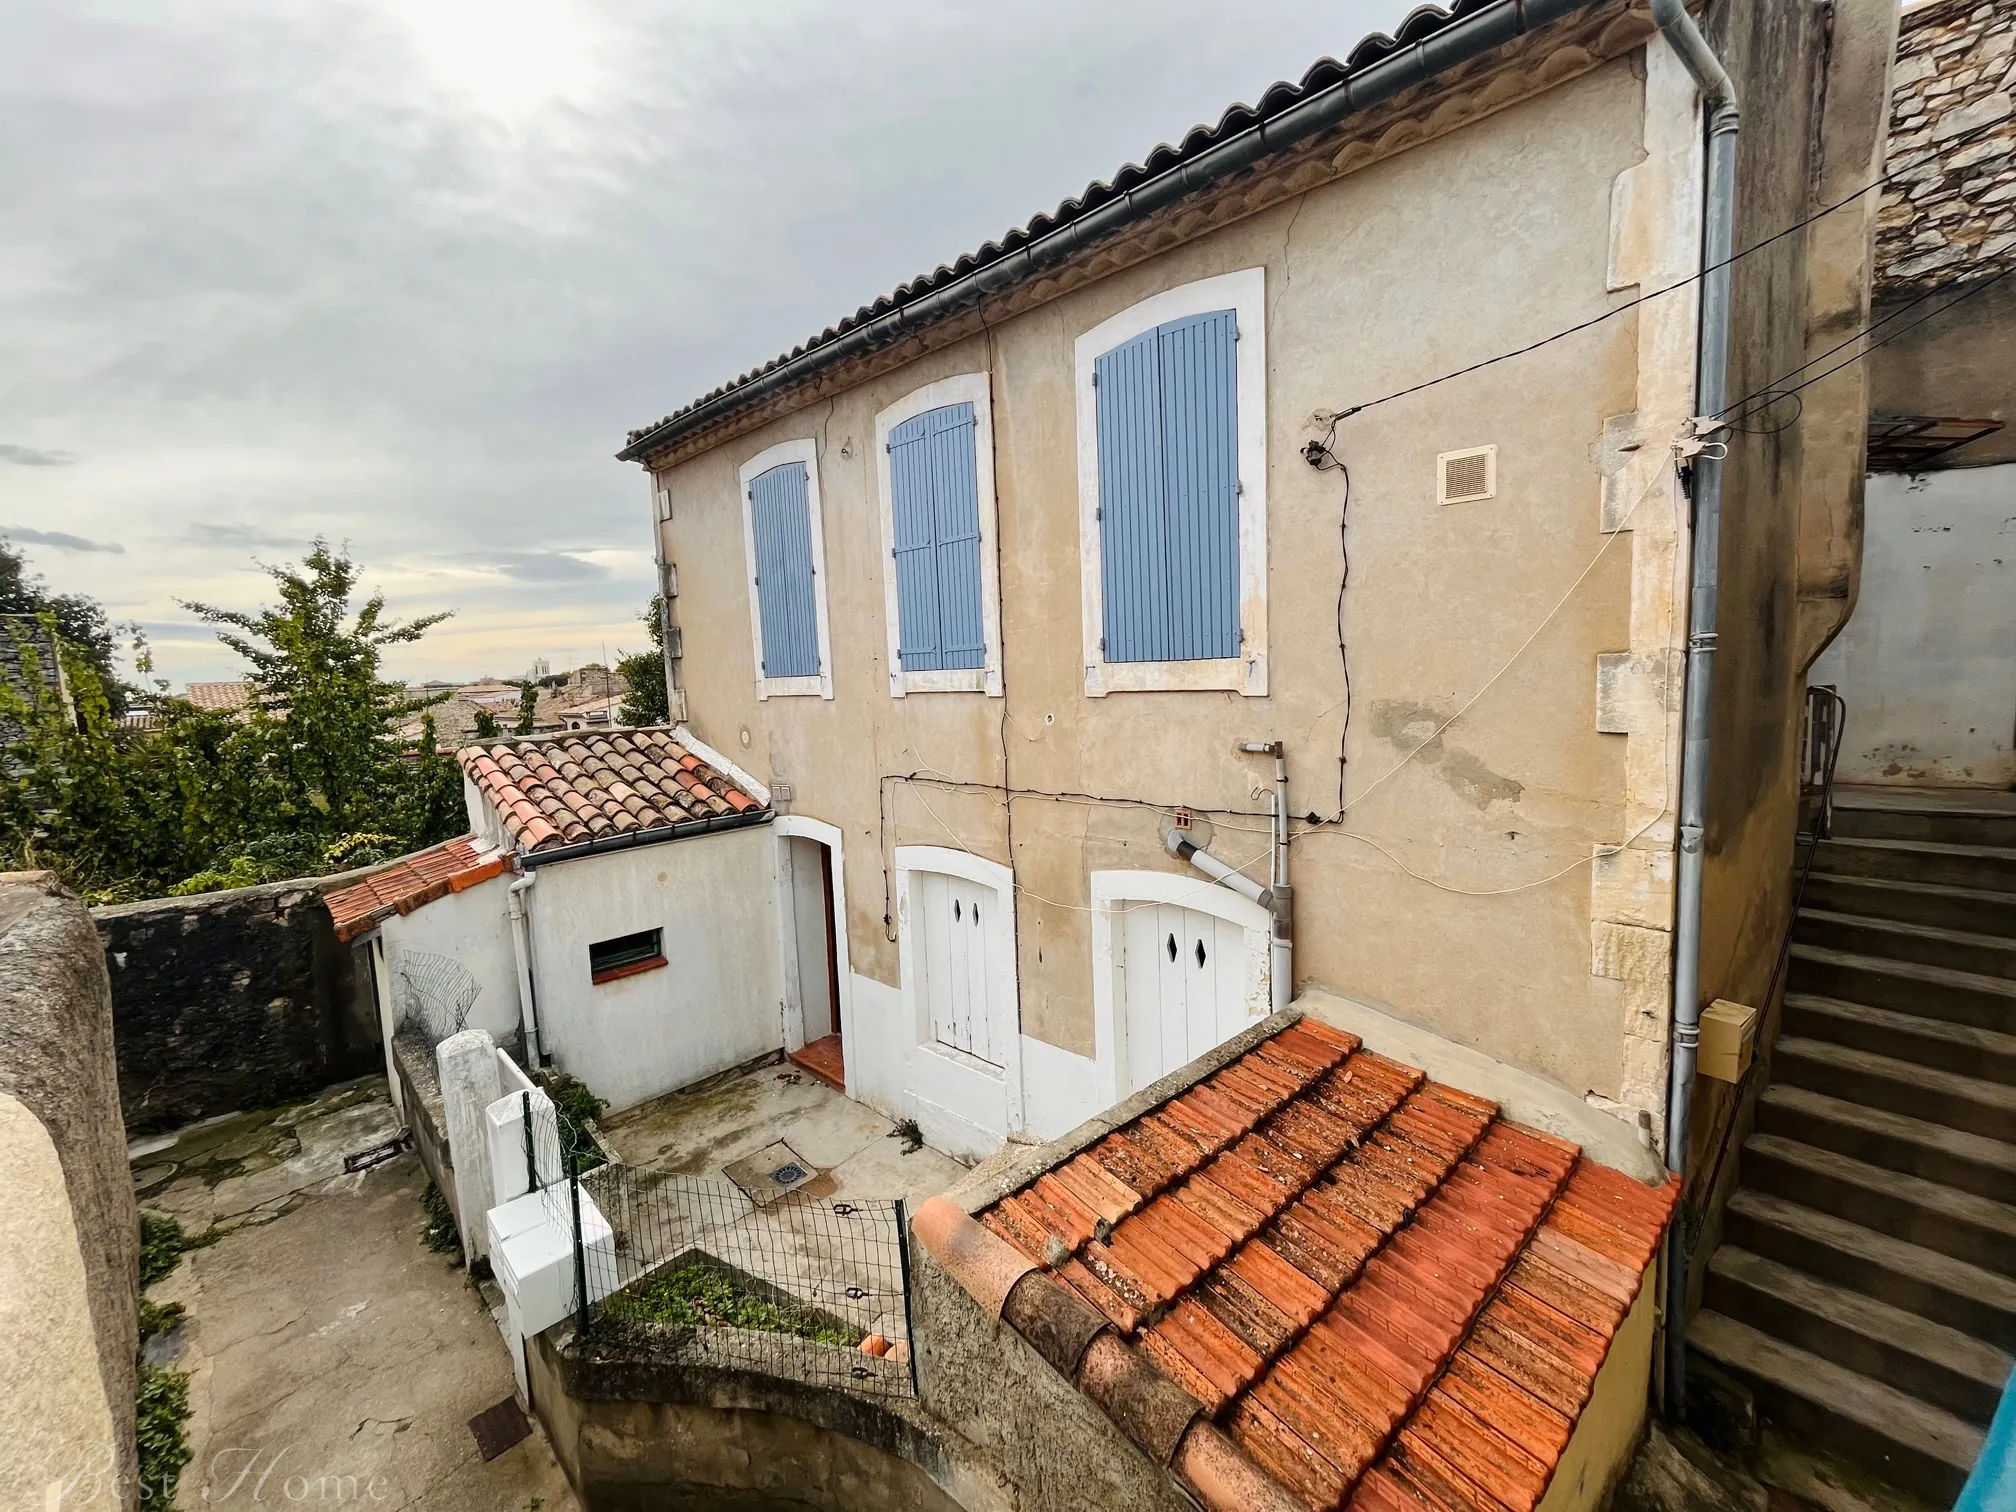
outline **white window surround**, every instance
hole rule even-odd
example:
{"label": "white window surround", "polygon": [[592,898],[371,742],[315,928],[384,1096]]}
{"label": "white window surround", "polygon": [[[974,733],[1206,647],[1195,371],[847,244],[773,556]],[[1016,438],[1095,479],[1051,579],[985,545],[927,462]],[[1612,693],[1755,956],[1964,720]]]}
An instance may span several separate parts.
{"label": "white window surround", "polygon": [[[773,445],[746,461],[738,471],[738,491],[742,523],[756,693],[759,700],[782,696],[817,696],[830,700],[833,693],[822,516],[816,441],[808,437]],[[773,468],[793,462],[803,463],[807,473],[808,528],[810,541],[819,668],[818,675],[789,678],[767,678],[762,674],[763,656],[761,616],[750,493],[754,479]]]}
{"label": "white window surround", "polygon": [[1172,904],[1223,919],[1243,928],[1248,955],[1259,962],[1259,979],[1255,991],[1262,1018],[1271,1007],[1269,942],[1272,918],[1264,908],[1218,884],[1192,874],[1139,870],[1096,870],[1090,873],[1092,944],[1092,976],[1095,1037],[1095,1085],[1108,1108],[1136,1089],[1121,1086],[1121,1068],[1125,1065],[1124,1016],[1121,1012],[1114,954],[1116,918],[1133,904]]}
{"label": "white window surround", "polygon": [[[1011,868],[965,851],[933,846],[898,846],[894,852],[901,988],[909,1021],[912,1054],[934,1056],[1004,1084],[1009,1128],[1020,1128],[1023,1122],[1022,1061],[1013,874]],[[960,878],[994,890],[1002,902],[987,925],[994,937],[995,984],[1000,990],[992,1042],[1005,1048],[1004,1065],[998,1070],[933,1040],[928,1007],[916,990],[921,976],[915,959],[916,933],[910,926],[912,873],[936,873]]]}
{"label": "white window surround", "polygon": [[[1081,567],[1085,693],[1093,698],[1124,691],[1228,690],[1255,697],[1267,694],[1267,515],[1265,271],[1256,267],[1199,280],[1156,294],[1114,315],[1077,337],[1075,345],[1078,486],[1081,512]],[[1107,663],[1101,649],[1104,620],[1097,411],[1093,376],[1097,359],[1137,336],[1171,320],[1226,309],[1234,310],[1237,324],[1237,430],[1241,492],[1239,518],[1241,656],[1188,661]]]}
{"label": "white window surround", "polygon": [[[879,512],[882,536],[890,696],[899,699],[910,693],[960,691],[1002,697],[1001,622],[997,543],[997,519],[992,441],[990,380],[985,373],[968,373],[945,378],[916,389],[877,414],[875,436]],[[961,403],[973,405],[984,650],[984,669],[905,672],[901,665],[899,600],[894,560],[893,494],[888,443],[894,428],[927,411]]]}
{"label": "white window surround", "polygon": [[[772,822],[772,831],[780,840],[792,837],[805,838],[825,845],[829,851],[834,932],[835,975],[838,989],[843,1082],[852,1096],[853,1076],[848,1046],[854,1032],[855,1012],[844,867],[843,832],[839,827],[802,815],[778,815]],[[791,949],[793,943],[780,937],[780,950]],[[800,1023],[798,1037],[803,1042],[803,1027]]]}

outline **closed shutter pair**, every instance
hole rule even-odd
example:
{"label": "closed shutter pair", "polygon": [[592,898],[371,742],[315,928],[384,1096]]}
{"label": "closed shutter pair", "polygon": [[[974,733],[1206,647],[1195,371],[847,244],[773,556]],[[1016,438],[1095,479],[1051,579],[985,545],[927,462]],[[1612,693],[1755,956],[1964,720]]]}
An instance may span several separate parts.
{"label": "closed shutter pair", "polygon": [[1099,506],[1104,614],[1103,655],[1107,662],[1178,661],[1236,657],[1240,652],[1239,535],[1236,328],[1235,312],[1224,310],[1167,322],[1096,358],[1094,375],[1099,456]]}
{"label": "closed shutter pair", "polygon": [[[984,667],[974,409],[969,402],[929,410],[894,428],[889,439],[895,569],[899,604],[899,656],[905,672],[977,669]],[[767,470],[752,481],[749,494],[756,559],[764,676],[772,678],[810,677],[820,673],[805,464],[792,462]]]}

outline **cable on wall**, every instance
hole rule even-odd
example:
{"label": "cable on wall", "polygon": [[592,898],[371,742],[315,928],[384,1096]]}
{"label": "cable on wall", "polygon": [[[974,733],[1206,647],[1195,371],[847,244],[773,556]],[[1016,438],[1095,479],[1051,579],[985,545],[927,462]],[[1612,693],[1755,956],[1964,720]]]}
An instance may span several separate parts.
{"label": "cable on wall", "polygon": [[[1329,428],[1319,449],[1328,454],[1334,446],[1337,426],[1352,416],[1535,351],[1606,322],[1641,305],[1696,284],[1709,273],[1744,260],[1893,182],[1906,168],[1889,171],[1847,195],[1775,233],[1730,255],[1724,262],[1706,266],[1673,283],[1636,296],[1587,319],[1521,346],[1338,411],[1318,411],[1314,421]],[[1991,130],[2001,129],[2004,123],[1997,120],[1958,134],[1940,147],[1948,152]]]}

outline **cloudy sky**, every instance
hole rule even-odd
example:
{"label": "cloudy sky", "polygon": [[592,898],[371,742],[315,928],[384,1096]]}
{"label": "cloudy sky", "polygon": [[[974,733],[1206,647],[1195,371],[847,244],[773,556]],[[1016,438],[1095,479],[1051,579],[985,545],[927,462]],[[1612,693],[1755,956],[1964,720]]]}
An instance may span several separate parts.
{"label": "cloudy sky", "polygon": [[399,612],[453,608],[457,616],[393,665],[404,676],[514,674],[542,655],[560,667],[636,645],[651,573],[644,475],[612,458],[625,433],[800,341],[884,290],[991,237],[1203,119],[1404,16],[1409,0],[1021,0],[1013,6],[946,0],[6,0],[0,15],[0,526],[58,588],[90,592],[150,633],[160,673],[177,681],[235,676],[239,666],[175,601],[264,602],[257,562],[289,560],[317,533],[347,543]]}

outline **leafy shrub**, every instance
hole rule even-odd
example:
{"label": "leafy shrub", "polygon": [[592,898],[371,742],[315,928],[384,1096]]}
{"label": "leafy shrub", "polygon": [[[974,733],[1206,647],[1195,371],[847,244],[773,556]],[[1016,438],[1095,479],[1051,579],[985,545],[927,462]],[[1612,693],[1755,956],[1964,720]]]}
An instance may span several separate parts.
{"label": "leafy shrub", "polygon": [[586,1126],[607,1108],[607,1101],[598,1097],[583,1083],[565,1072],[539,1071],[533,1077],[555,1106],[571,1172],[576,1175],[604,1164],[603,1157]]}
{"label": "leafy shrub", "polygon": [[660,1272],[609,1296],[599,1305],[594,1327],[615,1333],[689,1329],[702,1326],[725,1326],[788,1335],[824,1344],[853,1348],[864,1336],[828,1316],[766,1298],[714,1264],[698,1258]]}
{"label": "leafy shrub", "polygon": [[166,1277],[176,1268],[184,1251],[191,1247],[181,1224],[172,1217],[154,1212],[143,1212],[140,1217],[140,1282],[143,1289]]}
{"label": "leafy shrub", "polygon": [[172,1505],[178,1476],[191,1457],[184,1426],[189,1413],[187,1375],[169,1368],[144,1364],[139,1366],[136,1399],[136,1444],[138,1452],[139,1500],[144,1504]]}

